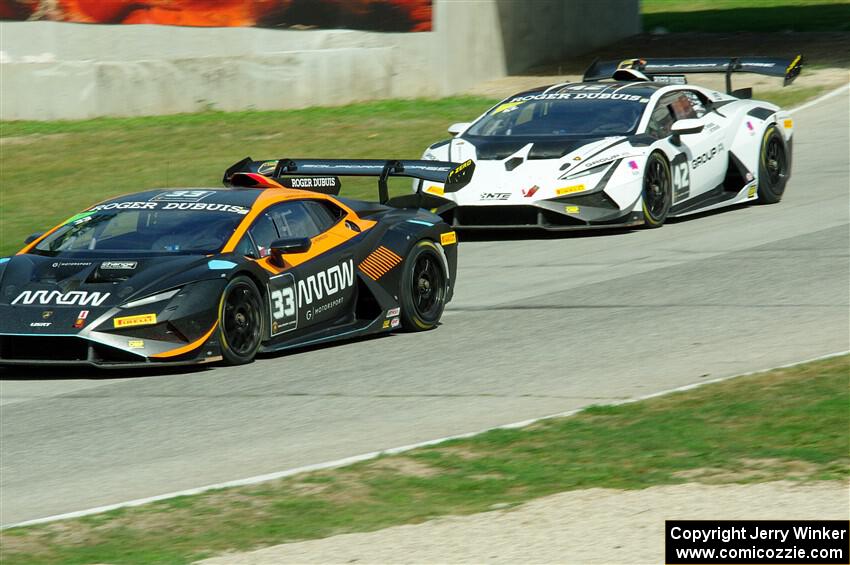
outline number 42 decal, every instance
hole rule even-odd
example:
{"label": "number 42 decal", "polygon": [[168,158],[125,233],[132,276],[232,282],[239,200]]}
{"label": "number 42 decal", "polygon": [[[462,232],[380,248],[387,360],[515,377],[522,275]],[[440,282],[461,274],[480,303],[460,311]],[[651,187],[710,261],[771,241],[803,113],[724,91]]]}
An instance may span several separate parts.
{"label": "number 42 decal", "polygon": [[680,154],[675,158],[671,164],[672,173],[673,203],[678,202],[688,197],[690,188],[688,163],[684,154]]}

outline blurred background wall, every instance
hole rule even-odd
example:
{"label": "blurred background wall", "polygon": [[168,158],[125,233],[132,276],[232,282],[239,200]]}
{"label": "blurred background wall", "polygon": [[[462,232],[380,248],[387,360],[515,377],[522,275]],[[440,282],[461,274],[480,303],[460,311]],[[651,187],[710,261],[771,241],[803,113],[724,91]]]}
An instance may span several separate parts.
{"label": "blurred background wall", "polygon": [[[285,109],[396,97],[436,97],[458,93],[481,81],[522,72],[531,66],[585,52],[640,31],[639,0],[435,0],[428,4],[432,25],[425,21],[422,0],[386,0],[417,5],[415,22],[391,18],[386,26],[364,16],[337,24],[358,29],[319,29],[340,19],[306,20],[308,24],[269,27],[188,27],[200,25],[221,25],[222,10],[212,13],[219,20],[200,24],[184,19],[182,26],[146,24],[147,16],[123,15],[132,25],[73,23],[66,21],[0,21],[0,119],[44,120],[167,114],[212,109],[225,111]],[[0,0],[0,8],[19,6],[35,0]],[[408,31],[368,31],[372,29],[404,29]],[[17,19],[33,18],[32,14],[18,14]],[[181,0],[159,0],[162,5]],[[348,0],[326,0],[342,5]],[[252,25],[250,19],[237,25]]]}

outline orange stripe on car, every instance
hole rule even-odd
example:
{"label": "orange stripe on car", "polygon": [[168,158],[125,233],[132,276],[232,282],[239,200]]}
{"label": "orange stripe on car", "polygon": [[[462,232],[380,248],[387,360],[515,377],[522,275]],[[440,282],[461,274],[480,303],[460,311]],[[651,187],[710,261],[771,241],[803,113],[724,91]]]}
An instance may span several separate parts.
{"label": "orange stripe on car", "polygon": [[358,268],[373,280],[377,280],[391,270],[401,262],[401,257],[385,247],[381,246],[375,250],[360,263]]}
{"label": "orange stripe on car", "polygon": [[[344,215],[336,225],[313,238],[310,250],[304,253],[286,254],[286,266],[280,267],[270,262],[268,258],[261,259],[256,262],[266,270],[275,274],[282,272],[288,268],[312,259],[332,249],[376,225],[377,221],[360,219],[353,210],[337,200],[327,195],[294,189],[282,188],[270,188],[263,191],[255,201],[251,209],[223,248],[222,253],[232,252],[238,244],[256,218],[272,205],[291,200],[327,200],[343,210]],[[360,233],[347,226],[346,221],[360,228]]]}
{"label": "orange stripe on car", "polygon": [[380,277],[380,273],[376,271],[369,269],[363,268],[361,265],[361,270],[370,278],[374,280],[376,280]]}
{"label": "orange stripe on car", "polygon": [[399,256],[390,250],[382,246],[377,249],[376,252],[379,256],[384,257],[392,261],[400,261],[401,259]]}
{"label": "orange stripe on car", "polygon": [[218,326],[218,322],[216,322],[209,331],[200,338],[184,346],[171,350],[156,354],[150,356],[153,358],[168,358],[184,354],[196,349],[205,343],[211,336]]}
{"label": "orange stripe on car", "polygon": [[383,257],[376,253],[371,257],[370,257],[369,261],[374,263],[382,267],[387,269],[391,269],[396,263],[391,260]]}
{"label": "orange stripe on car", "polygon": [[[222,253],[227,253],[233,251],[250,226],[257,217],[272,205],[289,200],[327,200],[339,207],[346,213],[344,219],[351,222],[364,231],[374,226],[378,222],[371,220],[364,220],[358,217],[349,207],[327,195],[294,189],[280,188],[270,188],[263,191],[256,199],[251,210],[222,249]],[[354,231],[342,226],[346,232],[356,235]]]}

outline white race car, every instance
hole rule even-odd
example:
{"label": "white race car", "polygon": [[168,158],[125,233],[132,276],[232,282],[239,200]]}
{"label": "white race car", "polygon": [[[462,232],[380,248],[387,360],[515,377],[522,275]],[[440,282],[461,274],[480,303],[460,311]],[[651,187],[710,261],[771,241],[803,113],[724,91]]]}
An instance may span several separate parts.
{"label": "white race car", "polygon": [[[751,201],[778,203],[790,176],[793,132],[793,121],[789,113],[768,102],[751,100],[752,89],[731,90],[730,77],[732,72],[748,72],[783,77],[787,86],[802,70],[802,56],[791,59],[772,58],[710,59],[632,59],[620,62],[596,62],[586,71],[583,82],[558,84],[519,93],[500,102],[472,123],[453,124],[448,131],[456,137],[430,145],[423,159],[460,162],[470,159],[477,165],[471,183],[455,190],[437,183],[419,182],[414,185],[422,204],[441,215],[452,226],[463,229],[507,229],[530,228],[560,230],[632,226],[660,227],[666,219]],[[726,73],[727,93],[687,84],[684,73]]]}

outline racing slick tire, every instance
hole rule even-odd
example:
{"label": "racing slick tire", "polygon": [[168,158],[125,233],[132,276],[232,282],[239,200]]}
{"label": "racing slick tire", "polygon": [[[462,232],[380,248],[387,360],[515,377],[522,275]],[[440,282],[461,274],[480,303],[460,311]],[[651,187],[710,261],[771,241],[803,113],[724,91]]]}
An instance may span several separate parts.
{"label": "racing slick tire", "polygon": [[222,355],[226,363],[232,365],[238,365],[252,362],[259,348],[262,339],[264,322],[262,303],[262,297],[253,280],[247,276],[241,275],[233,278],[227,285],[222,293],[219,309],[219,334]]}
{"label": "racing slick tire", "polygon": [[659,152],[653,152],[647,159],[644,172],[642,192],[642,206],[645,228],[658,228],[664,224],[672,204],[672,181],[670,165],[666,158]]}
{"label": "racing slick tire", "polygon": [[420,240],[414,246],[404,262],[400,295],[402,328],[408,331],[424,331],[432,329],[437,326],[444,309],[448,292],[448,267],[444,254],[437,244],[429,240]]}
{"label": "racing slick tire", "polygon": [[788,178],[788,157],[785,143],[783,137],[777,130],[775,125],[770,125],[765,131],[762,141],[759,157],[759,172],[757,193],[759,202],[767,204],[774,204],[781,200]]}

